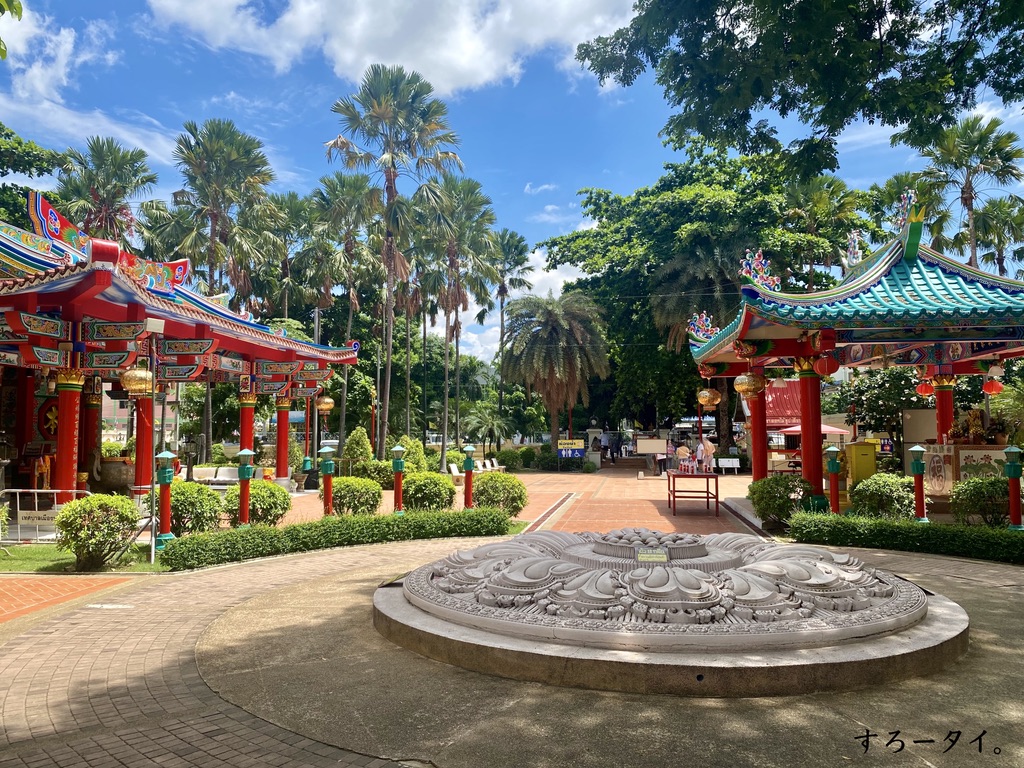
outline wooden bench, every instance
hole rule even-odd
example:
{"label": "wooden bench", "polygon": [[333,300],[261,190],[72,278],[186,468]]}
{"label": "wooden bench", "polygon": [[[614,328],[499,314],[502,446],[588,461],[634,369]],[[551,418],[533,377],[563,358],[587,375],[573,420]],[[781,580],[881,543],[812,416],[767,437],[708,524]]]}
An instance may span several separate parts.
{"label": "wooden bench", "polygon": [[485,463],[491,471],[505,472],[506,468],[505,466],[498,465],[496,458],[486,459],[484,463]]}

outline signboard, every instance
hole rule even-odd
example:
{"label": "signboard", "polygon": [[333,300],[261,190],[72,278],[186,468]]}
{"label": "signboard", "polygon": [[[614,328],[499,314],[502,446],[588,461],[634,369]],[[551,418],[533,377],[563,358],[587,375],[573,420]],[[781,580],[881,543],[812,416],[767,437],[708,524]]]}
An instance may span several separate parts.
{"label": "signboard", "polygon": [[585,441],[582,439],[559,439],[557,442],[557,454],[559,458],[585,458]]}
{"label": "signboard", "polygon": [[636,558],[638,562],[663,563],[668,563],[668,554],[663,548],[657,547],[650,548],[640,547],[636,551]]}

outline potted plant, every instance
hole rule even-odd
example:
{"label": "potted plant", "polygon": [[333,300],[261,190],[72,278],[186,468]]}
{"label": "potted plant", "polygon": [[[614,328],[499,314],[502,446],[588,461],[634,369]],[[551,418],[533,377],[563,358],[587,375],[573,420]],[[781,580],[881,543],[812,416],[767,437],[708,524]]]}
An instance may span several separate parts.
{"label": "potted plant", "polygon": [[302,491],[308,474],[302,469],[302,465],[300,464],[293,468],[292,474],[292,478],[295,483],[295,489],[298,491]]}
{"label": "potted plant", "polygon": [[966,423],[962,421],[956,421],[951,427],[948,434],[950,442],[954,444],[965,444],[968,439],[968,433]]}
{"label": "potted plant", "polygon": [[1008,424],[1004,418],[1000,416],[992,415],[989,420],[989,426],[985,434],[994,445],[1004,446],[1008,444],[1008,436],[1010,429]]}

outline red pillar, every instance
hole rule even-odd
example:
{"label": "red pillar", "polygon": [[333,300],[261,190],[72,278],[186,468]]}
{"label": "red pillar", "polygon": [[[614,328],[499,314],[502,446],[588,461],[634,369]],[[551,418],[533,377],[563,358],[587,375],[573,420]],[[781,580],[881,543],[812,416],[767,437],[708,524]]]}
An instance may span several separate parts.
{"label": "red pillar", "polygon": [[801,454],[802,476],[812,487],[812,494],[824,501],[823,484],[820,378],[813,368],[813,359],[798,357],[794,366],[798,374],[801,394]]}
{"label": "red pillar", "polygon": [[143,394],[135,397],[136,422],[135,427],[136,448],[135,461],[135,494],[140,496],[149,492],[153,476],[153,397],[149,394]]}
{"label": "red pillar", "polygon": [[249,525],[250,503],[250,479],[240,479],[239,484],[239,525]]}
{"label": "red pillar", "polygon": [[[257,398],[256,394],[244,393],[239,395],[240,413],[240,450],[246,449],[250,450],[254,450],[254,412]],[[254,464],[257,457],[254,456]]]}
{"label": "red pillar", "polygon": [[924,473],[914,473],[915,516],[919,520],[924,520],[926,517],[926,502],[924,482]]}
{"label": "red pillar", "polygon": [[935,388],[937,430],[937,437],[940,444],[948,442],[947,437],[954,423],[953,387],[956,380],[954,376],[942,375],[937,375],[932,378]]}
{"label": "red pillar", "polygon": [[290,398],[280,398],[276,398],[277,424],[276,461],[276,477],[285,478],[289,476],[289,455],[288,447],[289,425],[289,414],[292,402]]}
{"label": "red pillar", "polygon": [[[77,478],[81,395],[85,380],[83,372],[76,369],[60,369],[57,375],[58,411],[56,459],[52,480],[52,487],[62,491],[72,491],[77,489]],[[58,493],[56,503],[66,503],[74,498],[74,493]]]}
{"label": "red pillar", "polygon": [[323,486],[324,494],[323,498],[324,516],[333,515],[333,466],[329,472],[326,467],[322,467],[323,477]]}
{"label": "red pillar", "polygon": [[472,493],[473,475],[472,460],[467,458],[464,468],[464,473],[465,477],[464,482],[464,509],[473,509]]}
{"label": "red pillar", "polygon": [[750,434],[750,441],[752,456],[752,478],[755,482],[768,476],[767,432],[766,413],[766,396],[763,391],[755,395],[747,396],[747,402],[749,406],[751,427]]}
{"label": "red pillar", "polygon": [[394,474],[394,511],[397,512],[403,511],[403,497],[402,493],[403,471],[396,471]]}

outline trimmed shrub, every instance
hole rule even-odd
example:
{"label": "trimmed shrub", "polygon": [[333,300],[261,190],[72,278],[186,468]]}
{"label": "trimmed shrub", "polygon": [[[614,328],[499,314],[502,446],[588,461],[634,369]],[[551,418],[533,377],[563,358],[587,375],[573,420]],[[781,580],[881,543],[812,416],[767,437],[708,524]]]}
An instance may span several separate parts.
{"label": "trimmed shrub", "polygon": [[8,531],[10,507],[7,503],[0,505],[0,540],[6,537]]}
{"label": "trimmed shrub", "polygon": [[521,458],[523,467],[528,468],[532,467],[536,460],[537,456],[536,450],[533,447],[525,446],[520,448],[518,452]]}
{"label": "trimmed shrub", "polygon": [[523,459],[520,451],[511,449],[503,450],[497,452],[496,457],[498,464],[505,467],[507,471],[511,472],[520,469],[523,465]]}
{"label": "trimmed shrub", "polygon": [[352,430],[348,435],[345,441],[340,458],[351,459],[358,461],[367,461],[372,459],[373,455],[367,433],[364,427],[359,426]]}
{"label": "trimmed shrub", "polygon": [[[275,526],[291,508],[291,497],[287,490],[271,481],[253,479],[250,483],[250,503],[249,516],[250,524],[259,525]],[[224,509],[228,516],[232,526],[238,525],[240,487],[236,484],[228,487],[224,497]]]}
{"label": "trimmed shrub", "polygon": [[984,525],[994,527],[1004,527],[1008,524],[1009,488],[1008,480],[1004,477],[981,476],[954,482],[950,500],[951,512],[958,525],[969,525],[979,518]]}
{"label": "trimmed shrub", "polygon": [[596,472],[598,468],[596,464],[592,461],[586,460],[583,465],[582,471],[585,473],[592,473]]}
{"label": "trimmed shrub", "polygon": [[465,458],[463,453],[453,450],[448,450],[446,454],[446,461],[444,469],[440,467],[440,451],[431,455],[427,455],[426,463],[428,472],[434,472],[442,474],[448,474],[448,465],[452,463],[456,463],[461,472]]}
{"label": "trimmed shrub", "polygon": [[522,481],[514,475],[497,472],[490,472],[474,478],[472,493],[474,506],[499,508],[506,512],[509,517],[516,517],[525,507],[528,502],[528,496],[526,488]]}
{"label": "trimmed shrub", "polygon": [[402,516],[388,515],[366,515],[325,517],[312,522],[289,525],[281,529],[259,526],[200,534],[170,541],[160,556],[161,562],[172,570],[177,571],[266,556],[346,546],[404,540],[456,537],[506,535],[510,521],[502,510],[481,508],[458,512],[427,513],[409,512]]}
{"label": "trimmed shrub", "polygon": [[352,467],[352,476],[358,478],[364,478],[372,480],[386,490],[392,490],[394,487],[394,472],[391,461],[371,460],[357,461]]}
{"label": "trimmed shrub", "polygon": [[549,443],[541,443],[539,446],[539,455],[549,454],[553,454],[554,452],[552,445]]}
{"label": "trimmed shrub", "polygon": [[[207,485],[175,479],[171,484],[171,531],[176,536],[198,533],[212,530],[218,527],[223,505],[220,495]],[[148,509],[149,501],[149,493],[142,500],[143,509]],[[159,509],[159,490],[156,502]]]}
{"label": "trimmed shrub", "polygon": [[801,513],[793,516],[790,522],[790,534],[797,542],[835,546],[875,548],[965,557],[1019,564],[1024,563],[1024,532],[980,526],[965,526],[937,524],[921,524],[913,520],[899,520],[826,514]]}
{"label": "trimmed shrub", "polygon": [[104,441],[101,445],[101,458],[116,458],[120,457],[124,448],[123,444],[113,441]]}
{"label": "trimmed shrub", "polygon": [[910,519],[915,517],[914,486],[913,478],[884,473],[877,473],[854,485],[850,493],[851,508],[850,514],[858,516],[894,519]]}
{"label": "trimmed shrub", "polygon": [[117,553],[127,547],[138,526],[139,514],[133,502],[126,497],[100,494],[96,494],[66,503],[54,521],[57,533],[56,542],[58,550],[71,552],[75,557],[75,569],[81,571],[97,570],[108,564]]}
{"label": "trimmed shrub", "polygon": [[427,462],[423,445],[420,441],[413,438],[407,435],[402,435],[396,443],[401,445],[406,449],[402,459],[405,461],[406,472],[423,472],[427,471]]}
{"label": "trimmed shrub", "polygon": [[[373,515],[379,510],[383,495],[381,485],[370,479],[354,477],[337,477],[332,480],[332,501],[335,514]],[[321,498],[323,493],[321,485]]]}
{"label": "trimmed shrub", "polygon": [[[437,511],[450,510],[454,504],[455,492],[454,482],[450,476],[427,472],[429,473],[414,473],[403,478],[403,505],[411,509]],[[475,474],[474,479],[481,476]]]}
{"label": "trimmed shrub", "polygon": [[216,466],[228,466],[233,463],[226,455],[223,447],[223,443],[216,443],[211,446],[209,464]]}
{"label": "trimmed shrub", "polygon": [[787,525],[792,515],[800,510],[804,498],[812,493],[812,486],[800,476],[792,474],[777,474],[752,482],[748,489],[747,498],[751,500],[755,514],[765,523],[779,527]]}

